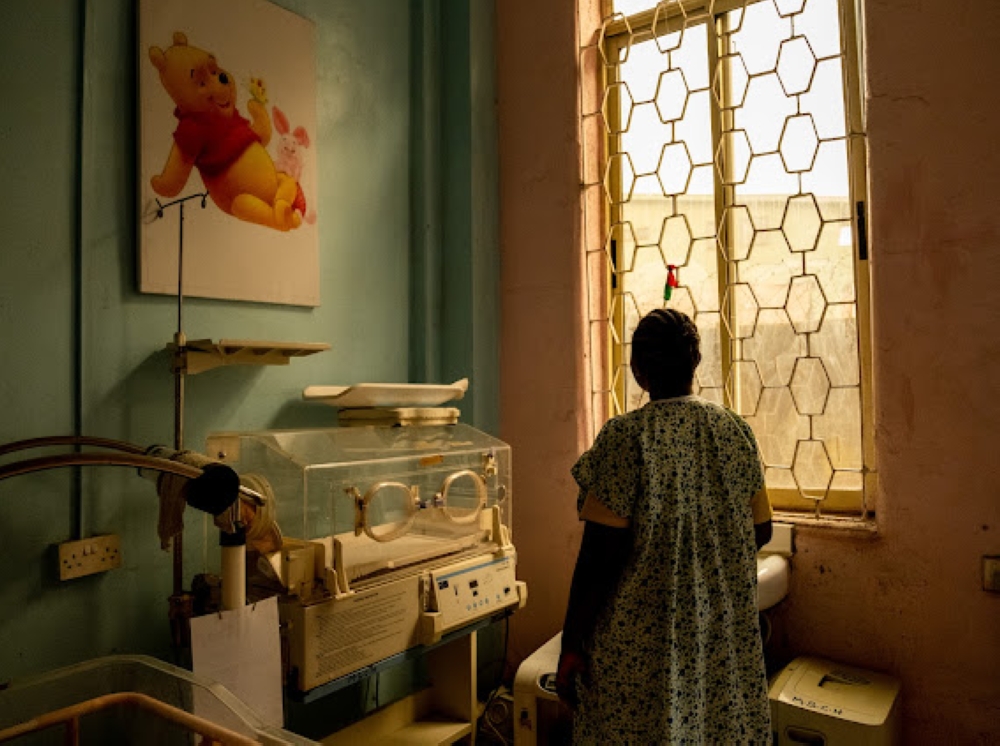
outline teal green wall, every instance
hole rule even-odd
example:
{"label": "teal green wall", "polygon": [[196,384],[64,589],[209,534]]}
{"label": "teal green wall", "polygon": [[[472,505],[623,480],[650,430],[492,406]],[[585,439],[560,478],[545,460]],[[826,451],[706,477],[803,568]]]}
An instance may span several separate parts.
{"label": "teal green wall", "polygon": [[[0,32],[0,77],[6,85],[5,120],[0,127],[0,153],[5,183],[0,208],[2,263],[0,267],[0,344],[4,353],[0,374],[0,441],[74,430],[78,323],[76,283],[79,211],[79,110],[80,104],[82,5],[52,1],[39,3],[18,3],[5,7]],[[70,537],[75,519],[72,474],[53,471],[0,483],[0,563],[8,569],[0,583],[0,678],[79,657],[88,647],[96,596],[87,583],[59,588],[48,544]]]}
{"label": "teal green wall", "polygon": [[[326,425],[334,410],[300,401],[307,384],[373,381],[443,382],[468,375],[473,389],[462,405],[464,421],[497,432],[497,328],[496,154],[491,43],[470,44],[470,38],[492,39],[492,3],[464,0],[285,0],[279,4],[315,21],[317,48],[321,306],[315,309],[186,298],[183,325],[188,338],[246,338],[330,343],[332,350],[277,367],[226,367],[188,378],[185,432],[187,446],[200,449],[209,431]],[[136,124],[136,4],[127,0],[42,0],[4,5],[0,32],[0,68],[6,93],[0,147],[6,182],[1,203],[0,338],[5,357],[0,373],[0,442],[75,432],[148,444],[173,442],[173,384],[164,347],[176,328],[176,301],[136,292],[135,138]],[[141,652],[169,658],[167,599],[171,592],[171,556],[160,550],[156,534],[157,504],[153,487],[129,470],[106,467],[75,474],[66,468],[0,481],[0,640],[0,680],[114,652]],[[124,567],[108,573],[61,584],[56,577],[53,545],[71,538],[108,532],[122,536]],[[186,538],[186,581],[211,557],[200,522],[189,511]]]}
{"label": "teal green wall", "polygon": [[410,376],[414,380],[452,381],[468,376],[472,385],[468,396],[459,404],[464,419],[492,433],[498,433],[499,307],[498,182],[494,68],[494,7],[491,1],[426,0],[412,3],[412,84],[413,117],[411,133],[412,295]]}

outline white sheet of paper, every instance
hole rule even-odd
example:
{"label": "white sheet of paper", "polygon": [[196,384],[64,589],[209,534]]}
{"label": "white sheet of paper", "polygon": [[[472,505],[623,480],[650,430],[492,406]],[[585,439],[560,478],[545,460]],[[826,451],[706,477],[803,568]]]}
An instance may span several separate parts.
{"label": "white sheet of paper", "polygon": [[265,723],[279,728],[283,727],[283,707],[281,681],[281,662],[278,609],[276,596],[242,608],[190,619],[193,673],[221,683],[248,706]]}

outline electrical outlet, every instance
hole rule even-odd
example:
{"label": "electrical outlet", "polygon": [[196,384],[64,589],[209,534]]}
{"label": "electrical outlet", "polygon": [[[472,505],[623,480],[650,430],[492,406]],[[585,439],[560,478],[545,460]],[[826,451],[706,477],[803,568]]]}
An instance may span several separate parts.
{"label": "electrical outlet", "polygon": [[119,535],[110,535],[94,536],[85,539],[65,542],[59,545],[59,575],[61,580],[67,580],[98,573],[119,567],[122,559]]}
{"label": "electrical outlet", "polygon": [[983,556],[983,586],[984,590],[995,592],[1000,592],[1000,556]]}

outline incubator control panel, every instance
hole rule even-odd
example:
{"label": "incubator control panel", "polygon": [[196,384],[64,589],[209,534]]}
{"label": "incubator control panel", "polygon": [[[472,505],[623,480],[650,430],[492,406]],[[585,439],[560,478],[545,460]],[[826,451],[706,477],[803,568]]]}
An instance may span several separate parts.
{"label": "incubator control panel", "polygon": [[515,577],[515,562],[512,556],[484,560],[480,558],[461,565],[447,567],[432,573],[433,609],[441,614],[443,626],[447,629],[464,622],[476,619],[518,603],[520,598]]}

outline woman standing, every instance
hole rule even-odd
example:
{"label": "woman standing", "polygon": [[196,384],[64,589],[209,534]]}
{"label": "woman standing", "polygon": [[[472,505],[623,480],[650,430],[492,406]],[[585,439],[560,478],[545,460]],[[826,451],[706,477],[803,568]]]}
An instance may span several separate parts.
{"label": "woman standing", "polygon": [[574,708],[574,744],[770,744],[771,738],[765,672],[756,601],[756,550],[770,538],[771,518],[760,457],[752,431],[745,421],[725,408],[691,395],[694,371],[701,359],[697,329],[689,317],[674,310],[655,310],[640,321],[633,335],[631,366],[635,380],[651,398],[641,409],[611,419],[571,471],[580,488],[578,507],[586,526],[573,577],[556,684],[561,698]]}

